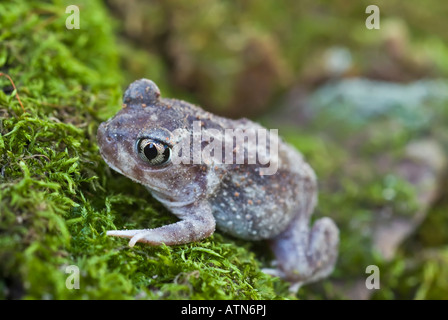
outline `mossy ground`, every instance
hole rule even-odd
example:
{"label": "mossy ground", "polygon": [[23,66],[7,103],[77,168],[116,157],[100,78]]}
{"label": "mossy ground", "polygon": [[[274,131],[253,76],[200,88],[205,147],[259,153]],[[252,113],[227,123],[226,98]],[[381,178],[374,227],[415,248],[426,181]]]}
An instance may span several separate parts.
{"label": "mossy ground", "polygon": [[[133,62],[146,62],[145,72],[161,84],[162,92],[170,92],[162,61],[157,55],[150,55],[125,43],[117,43],[114,27],[116,23],[100,1],[76,1],[81,10],[81,30],[67,30],[65,9],[72,1],[56,1],[38,2],[21,0],[0,3],[0,72],[9,74],[15,82],[26,112],[24,114],[8,78],[0,77],[0,270],[0,298],[13,299],[290,299],[286,283],[263,274],[259,269],[272,258],[262,243],[249,243],[218,233],[200,242],[171,247],[128,246],[125,240],[106,237],[105,230],[126,228],[157,227],[176,220],[140,186],[110,170],[101,159],[95,139],[97,125],[120,109],[123,89],[142,69],[125,74],[120,63],[131,67]],[[353,167],[351,153],[338,144],[335,132],[350,133],[337,126],[321,135],[328,123],[322,122],[313,127],[282,129],[281,134],[303,152],[323,182],[316,216],[333,216],[341,229],[342,238],[339,263],[331,279],[346,283],[365,275],[365,265],[378,264],[382,271],[382,289],[373,296],[380,299],[407,298],[442,298],[448,296],[448,286],[442,279],[448,279],[447,241],[442,230],[434,234],[435,226],[446,225],[446,202],[442,198],[414,239],[392,261],[386,262],[372,249],[370,236],[362,230],[371,221],[374,208],[389,206],[406,215],[414,210],[415,193],[407,184],[387,175],[377,175],[369,168],[369,159],[378,149],[400,150],[409,138],[406,131],[376,132],[372,143],[364,145],[361,165]],[[344,298],[331,281],[327,280],[301,289],[299,298]],[[292,34],[302,34],[286,56],[290,58],[305,54],[301,48],[311,41],[313,35],[328,36],[318,28],[306,36],[301,25]],[[283,15],[286,9],[270,10],[274,2],[266,1],[255,13],[261,22],[274,24],[275,14]],[[80,290],[68,289],[66,267],[76,265],[80,271]],[[385,199],[382,192],[386,187],[397,190],[394,201]],[[206,20],[197,28],[209,28],[213,21]],[[416,247],[422,254],[415,254]]]}

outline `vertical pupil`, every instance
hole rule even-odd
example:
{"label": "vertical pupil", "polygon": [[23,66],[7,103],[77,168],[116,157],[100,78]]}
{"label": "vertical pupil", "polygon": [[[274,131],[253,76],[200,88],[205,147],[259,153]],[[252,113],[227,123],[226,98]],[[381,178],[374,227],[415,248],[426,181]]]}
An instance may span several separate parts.
{"label": "vertical pupil", "polygon": [[151,143],[144,147],[144,153],[148,160],[151,160],[157,157],[158,155],[158,151],[156,147],[153,143]]}
{"label": "vertical pupil", "polygon": [[164,159],[165,160],[167,160],[170,156],[170,150],[169,148],[165,148],[164,153],[163,151]]}

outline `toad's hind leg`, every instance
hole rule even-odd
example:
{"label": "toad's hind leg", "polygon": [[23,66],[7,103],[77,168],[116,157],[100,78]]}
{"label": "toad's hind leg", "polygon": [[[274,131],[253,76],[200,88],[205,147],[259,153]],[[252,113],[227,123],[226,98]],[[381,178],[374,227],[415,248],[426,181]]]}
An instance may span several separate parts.
{"label": "toad's hind leg", "polygon": [[337,259],[339,240],[339,231],[334,222],[329,218],[322,218],[316,221],[310,231],[308,217],[298,215],[291,223],[286,230],[274,238],[270,240],[271,247],[276,257],[277,269],[266,269],[265,272],[278,276],[292,283],[290,290],[295,292],[303,284],[316,281],[329,275],[333,270]]}

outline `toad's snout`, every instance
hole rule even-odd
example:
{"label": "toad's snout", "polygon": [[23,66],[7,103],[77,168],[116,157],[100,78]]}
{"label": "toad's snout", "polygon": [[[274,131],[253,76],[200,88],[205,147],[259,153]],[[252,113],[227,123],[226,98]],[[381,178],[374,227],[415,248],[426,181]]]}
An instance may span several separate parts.
{"label": "toad's snout", "polygon": [[97,138],[98,144],[102,157],[106,160],[108,160],[116,154],[118,144],[123,137],[112,127],[110,122],[102,122],[98,128],[97,133]]}
{"label": "toad's snout", "polygon": [[104,143],[107,136],[106,130],[107,132],[107,126],[106,122],[102,122],[98,128],[97,133],[97,139],[100,146]]}
{"label": "toad's snout", "polygon": [[109,121],[101,123],[98,129],[97,134],[97,138],[100,148],[106,145],[111,144],[115,144],[123,142],[129,134],[128,134],[126,129],[121,123],[121,121],[109,120]]}
{"label": "toad's snout", "polygon": [[111,130],[109,122],[104,122],[100,124],[100,125],[97,132],[97,139],[100,150],[103,150],[108,147],[117,143],[118,137],[118,135],[113,131],[115,130]]}

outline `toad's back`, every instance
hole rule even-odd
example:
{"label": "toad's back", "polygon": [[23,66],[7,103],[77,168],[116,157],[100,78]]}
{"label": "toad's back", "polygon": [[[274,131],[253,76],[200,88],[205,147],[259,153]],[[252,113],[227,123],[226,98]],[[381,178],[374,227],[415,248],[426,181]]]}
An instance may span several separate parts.
{"label": "toad's back", "polygon": [[278,146],[278,169],[274,175],[260,175],[260,168],[256,165],[229,165],[227,172],[224,176],[219,187],[211,198],[211,202],[218,229],[240,238],[252,240],[269,239],[283,231],[296,215],[303,215],[305,219],[310,216],[315,205],[317,196],[316,178],[313,170],[303,159],[302,155],[286,143],[280,142]]}

